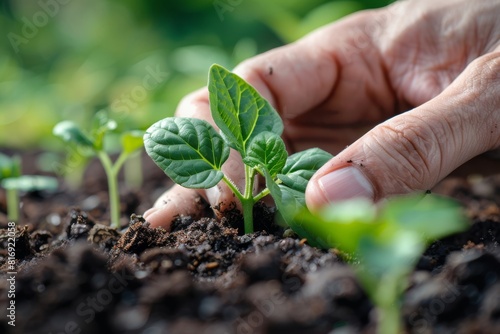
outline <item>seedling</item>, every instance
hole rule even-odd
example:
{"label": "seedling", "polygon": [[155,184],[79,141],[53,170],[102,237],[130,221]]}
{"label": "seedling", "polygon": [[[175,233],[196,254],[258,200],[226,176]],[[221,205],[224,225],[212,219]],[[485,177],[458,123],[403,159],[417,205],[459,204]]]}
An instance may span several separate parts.
{"label": "seedling", "polygon": [[[210,188],[215,186],[222,180],[234,193],[242,204],[245,234],[253,232],[253,205],[267,195],[278,196],[280,202],[284,194],[291,196],[299,205],[305,205],[304,193],[308,181],[315,171],[333,156],[328,153],[316,148],[297,153],[288,156],[284,143],[280,136],[283,130],[283,123],[277,112],[273,108],[253,87],[235,74],[218,65],[213,65],[210,69],[208,85],[211,115],[220,130],[220,134],[206,121],[198,119],[174,117],[166,118],[152,125],[144,134],[144,143],[148,154],[161,169],[176,183],[188,188]],[[245,185],[244,189],[239,189],[232,180],[223,173],[222,168],[229,156],[230,148],[236,150],[240,155],[244,164]],[[257,172],[266,178],[266,188],[255,194],[253,190]]]}
{"label": "seedling", "polygon": [[107,176],[109,197],[111,220],[111,227],[120,228],[120,207],[118,187],[118,174],[125,161],[143,145],[142,138],[144,132],[135,130],[122,133],[121,139],[122,151],[117,159],[114,163],[105,149],[104,141],[105,135],[111,131],[115,130],[117,126],[116,122],[108,117],[107,113],[101,111],[96,114],[93,120],[90,133],[88,135],[73,122],[69,121],[63,121],[57,124],[53,130],[54,135],[61,137],[65,141],[89,149],[99,158]]}
{"label": "seedling", "polygon": [[348,254],[350,259],[356,262],[355,266],[358,277],[374,304],[378,307],[379,312],[378,334],[395,334],[401,332],[400,300],[402,293],[408,286],[408,278],[420,256],[431,241],[465,229],[468,225],[459,206],[450,200],[429,195],[423,198],[414,196],[395,198],[389,201],[379,208],[367,200],[358,199],[330,205],[315,216],[304,210],[295,218],[296,224],[300,224],[301,228],[310,243],[325,248],[335,247]]}
{"label": "seedling", "polygon": [[6,190],[7,200],[7,213],[9,221],[18,222],[20,215],[20,208],[19,191],[25,191],[53,190],[57,189],[58,185],[57,179],[48,176],[26,175],[21,175],[21,163],[19,157],[9,157],[0,153],[0,185]]}

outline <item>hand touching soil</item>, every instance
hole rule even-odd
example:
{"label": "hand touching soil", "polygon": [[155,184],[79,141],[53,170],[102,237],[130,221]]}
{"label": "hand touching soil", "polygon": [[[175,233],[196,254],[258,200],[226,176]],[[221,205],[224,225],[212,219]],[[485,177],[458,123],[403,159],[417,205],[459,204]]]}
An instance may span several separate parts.
{"label": "hand touching soil", "polygon": [[[251,84],[278,110],[285,122],[284,138],[290,151],[319,147],[337,155],[312,177],[306,192],[307,205],[314,210],[329,202],[361,196],[376,200],[392,195],[429,189],[456,168],[473,157],[500,146],[500,20],[500,3],[496,0],[471,1],[467,0],[405,0],[382,9],[360,12],[316,31],[295,43],[270,51],[240,64],[234,71]],[[176,215],[199,215],[203,197],[219,216],[234,200],[232,192],[223,184],[208,190],[193,190],[175,186],[168,190],[144,216],[152,225],[168,227]],[[202,118],[214,124],[210,115],[207,90],[204,88],[186,97],[178,107],[177,116]],[[243,168],[231,154],[224,171],[241,187],[243,180]]]}

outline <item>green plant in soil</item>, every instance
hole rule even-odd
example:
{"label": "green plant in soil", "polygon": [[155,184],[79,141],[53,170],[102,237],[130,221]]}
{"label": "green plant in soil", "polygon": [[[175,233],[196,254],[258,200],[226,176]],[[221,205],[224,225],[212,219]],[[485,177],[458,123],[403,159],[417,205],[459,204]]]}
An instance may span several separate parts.
{"label": "green plant in soil", "polygon": [[[220,132],[207,122],[199,119],[174,117],[166,118],[152,125],[145,133],[144,140],[146,151],[153,160],[174,182],[188,188],[206,189],[216,186],[221,180],[229,187],[242,204],[245,233],[253,233],[253,208],[255,203],[269,194],[275,198],[279,211],[282,199],[291,198],[301,206],[305,205],[304,193],[308,181],[318,168],[332,157],[329,153],[316,148],[297,153],[288,156],[284,143],[280,136],[283,130],[283,123],[277,112],[273,108],[253,87],[235,74],[218,65],[214,65],[210,68],[208,85],[211,115]],[[243,189],[239,189],[231,179],[221,170],[229,156],[230,148],[238,152],[244,165],[245,185]],[[266,188],[258,192],[254,192],[254,184],[258,173],[266,178]]]}
{"label": "green plant in soil", "polygon": [[400,309],[402,292],[408,287],[408,279],[419,258],[430,242],[456,232],[466,229],[468,225],[461,209],[456,203],[450,200],[430,195],[424,197],[416,195],[393,198],[379,207],[366,200],[357,199],[330,205],[316,215],[304,210],[294,217],[295,223],[301,225],[301,230],[310,243],[323,248],[337,248],[346,253],[353,263],[360,281],[373,302],[378,308],[379,314],[377,331],[381,334],[395,334],[401,332],[401,320]]}
{"label": "green plant in soil", "polygon": [[20,207],[19,192],[22,191],[28,192],[29,191],[52,190],[57,189],[58,185],[57,179],[52,177],[35,175],[21,175],[21,161],[19,157],[9,157],[3,154],[0,154],[0,185],[6,190],[7,202],[7,214],[9,221],[18,222],[20,215]]}
{"label": "green plant in soil", "polygon": [[109,118],[106,112],[100,110],[94,117],[89,133],[85,133],[78,125],[71,121],[63,121],[57,124],[53,130],[53,134],[60,137],[66,142],[85,148],[89,149],[97,156],[101,163],[107,176],[110,208],[111,226],[118,228],[120,227],[120,208],[118,182],[118,173],[127,159],[134,155],[143,145],[142,139],[144,132],[138,130],[126,131],[121,134],[121,144],[122,150],[117,159],[113,162],[110,156],[106,151],[104,143],[105,135],[110,132],[116,130],[117,124],[115,121]]}

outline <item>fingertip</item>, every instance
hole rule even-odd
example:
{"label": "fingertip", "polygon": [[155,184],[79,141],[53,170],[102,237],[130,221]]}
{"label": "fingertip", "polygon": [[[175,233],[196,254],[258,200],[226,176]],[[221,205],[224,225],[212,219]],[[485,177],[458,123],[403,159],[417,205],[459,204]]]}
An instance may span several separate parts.
{"label": "fingertip", "polygon": [[309,210],[313,211],[317,211],[328,203],[328,201],[325,196],[318,183],[317,180],[311,180],[308,184],[306,189],[305,196],[306,204]]}
{"label": "fingertip", "polygon": [[151,208],[145,211],[142,216],[143,216],[143,218],[147,220],[149,216],[150,216],[156,212],[159,209],[154,207],[152,208]]}
{"label": "fingertip", "polygon": [[336,169],[313,179],[313,182],[310,182],[306,190],[306,202],[310,210],[315,211],[329,203],[332,203],[355,198],[365,198],[373,200],[375,192],[372,184],[363,172],[352,166]]}
{"label": "fingertip", "polygon": [[171,229],[172,221],[176,218],[171,213],[166,210],[158,208],[151,208],[144,213],[143,218],[149,223],[152,228],[162,227],[168,231]]}

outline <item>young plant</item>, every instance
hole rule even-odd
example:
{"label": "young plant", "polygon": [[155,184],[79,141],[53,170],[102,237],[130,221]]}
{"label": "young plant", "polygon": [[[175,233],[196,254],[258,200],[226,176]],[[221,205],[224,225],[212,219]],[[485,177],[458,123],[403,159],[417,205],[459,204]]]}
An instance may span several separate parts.
{"label": "young plant", "polygon": [[[222,181],[232,190],[242,204],[245,234],[253,232],[253,205],[269,193],[275,198],[279,210],[284,194],[289,196],[300,206],[305,204],[304,194],[307,183],[316,170],[333,156],[319,149],[311,149],[288,156],[284,143],[280,136],[283,130],[283,124],[278,114],[266,100],[250,85],[235,74],[218,65],[214,65],[210,68],[208,85],[211,115],[220,130],[219,134],[208,122],[199,119],[174,117],[166,118],[152,125],[145,133],[144,140],[146,151],[158,166],[175,182],[187,188],[212,188]],[[222,168],[229,156],[230,149],[236,150],[241,157],[244,165],[245,185],[243,189],[239,189],[232,180],[223,173]],[[257,172],[266,178],[266,188],[254,194],[254,184]]]}
{"label": "young plant", "polygon": [[9,157],[0,153],[0,186],[6,189],[7,203],[7,213],[9,221],[18,222],[20,215],[20,208],[19,191],[25,191],[53,190],[57,189],[58,185],[57,179],[48,176],[28,175],[21,175],[21,163],[19,157]]}
{"label": "young plant", "polygon": [[367,200],[357,199],[330,205],[315,216],[304,210],[294,218],[308,237],[308,242],[324,248],[336,247],[346,253],[352,259],[356,260],[355,269],[361,283],[379,311],[378,334],[396,334],[401,332],[401,319],[400,310],[402,293],[407,288],[409,276],[420,256],[431,241],[465,229],[468,225],[459,206],[454,201],[434,196],[412,196],[395,198],[378,207]]}
{"label": "young plant", "polygon": [[118,174],[125,161],[143,145],[142,138],[144,132],[136,130],[124,132],[121,136],[121,142],[122,150],[117,160],[113,163],[104,146],[104,139],[106,134],[116,129],[117,125],[115,121],[109,118],[106,112],[97,112],[92,122],[90,134],[87,134],[82,130],[74,122],[68,121],[63,121],[57,124],[53,130],[54,135],[59,136],[65,141],[81,147],[90,149],[99,158],[107,176],[109,197],[111,221],[111,227],[120,228],[120,207],[118,185]]}

